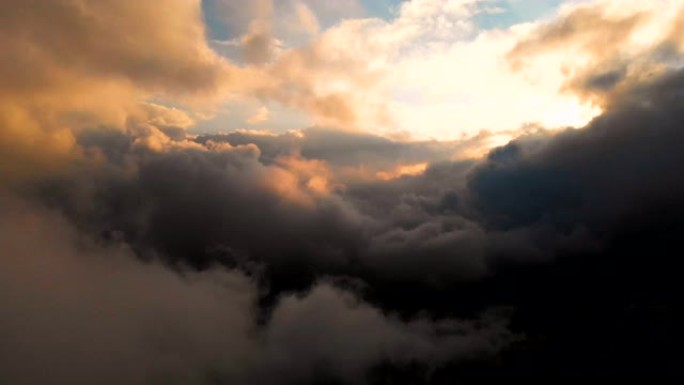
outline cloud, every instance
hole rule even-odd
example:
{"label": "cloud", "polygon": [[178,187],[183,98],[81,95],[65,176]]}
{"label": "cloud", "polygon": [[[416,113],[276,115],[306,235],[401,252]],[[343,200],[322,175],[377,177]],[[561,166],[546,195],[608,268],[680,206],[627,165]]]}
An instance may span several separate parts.
{"label": "cloud", "polygon": [[[550,216],[553,205],[574,205],[578,199],[560,172],[535,170],[531,176],[511,176],[512,180],[531,178],[525,186],[533,189],[538,173],[552,181],[538,189],[552,194],[527,201],[522,198],[536,194],[514,184],[510,189],[499,189],[507,180],[511,160],[500,163],[499,157],[515,159],[526,138],[492,154],[490,159],[467,176],[474,163],[463,159],[474,149],[481,151],[493,134],[484,133],[470,141],[434,142],[407,142],[354,132],[314,129],[295,134],[258,137],[242,133],[191,140],[182,131],[195,121],[189,112],[149,102],[125,104],[117,134],[102,129],[74,131],[64,127],[65,153],[97,166],[77,166],[40,187],[41,192],[83,226],[103,232],[121,231],[134,246],[159,253],[168,259],[205,267],[226,257],[220,251],[225,245],[255,260],[300,265],[312,264],[312,268],[331,273],[350,270],[354,265],[375,274],[436,282],[484,277],[506,252],[506,247],[490,246],[494,239],[508,239],[503,244],[550,258],[574,236],[595,248],[591,225],[583,222],[571,226],[572,230],[539,244],[539,237],[551,231],[537,221]],[[339,120],[356,120],[355,110],[339,107],[351,102],[336,91],[311,94],[318,84],[310,79],[330,70],[333,74],[360,63],[350,50],[340,57],[332,55],[352,30],[383,28],[394,30],[399,38],[394,47],[402,46],[404,35],[421,38],[441,25],[434,16],[438,6],[429,2],[407,3],[394,23],[365,20],[350,21],[328,31],[306,48],[289,52],[263,70],[287,81],[264,90],[264,97],[287,96],[295,84],[293,103],[314,106],[324,115],[336,115]],[[610,26],[604,5],[590,8],[569,8],[565,22],[555,21],[529,34],[541,36],[517,47],[534,51],[549,41],[570,39],[582,47],[596,48],[596,35],[573,26],[578,21]],[[449,26],[476,11],[472,4],[449,4]],[[619,111],[638,87],[632,87],[610,97],[615,106],[609,111]],[[594,85],[607,87],[619,77],[620,73],[593,78]],[[629,13],[615,22],[631,31],[638,19]],[[416,254],[435,255],[435,261],[416,267]],[[358,43],[380,49],[385,34]],[[416,30],[412,26],[416,20],[434,20],[429,28]],[[148,8],[121,8],[135,17]],[[82,121],[93,126],[107,124],[106,118]],[[556,143],[541,131],[535,140]],[[36,133],[50,132],[44,124],[36,123]],[[141,76],[122,67],[120,76]],[[407,172],[407,165],[424,165],[416,172]],[[98,174],[97,185],[83,176]],[[372,72],[360,71],[372,82]],[[304,72],[312,62],[316,71]],[[355,83],[363,77],[350,76]],[[595,189],[588,181],[587,192]],[[61,107],[49,111],[70,111]],[[594,132],[593,124],[584,131]],[[265,225],[261,218],[271,218]],[[84,199],[90,203],[79,207]]]}
{"label": "cloud", "polygon": [[[302,110],[311,115],[314,124],[365,131],[385,135],[407,134],[420,139],[432,138],[450,140],[474,136],[481,130],[508,132],[530,122],[552,127],[584,124],[598,112],[590,106],[582,106],[574,96],[559,95],[560,80],[556,77],[536,84],[509,70],[504,57],[531,26],[521,25],[505,31],[481,31],[476,28],[473,17],[486,10],[484,4],[473,2],[422,0],[402,3],[394,20],[388,21],[373,18],[344,20],[325,30],[309,41],[284,47],[263,70],[267,80],[256,90],[259,97]],[[492,114],[489,107],[494,98],[500,106],[498,113]],[[515,92],[519,97],[512,102],[507,96]]]}
{"label": "cloud", "polygon": [[[628,91],[631,84],[641,82],[666,70],[667,65],[660,52],[669,39],[667,33],[678,24],[674,17],[682,8],[681,2],[659,2],[658,6],[636,1],[621,2],[607,1],[597,1],[584,4],[564,7],[556,19],[538,25],[508,53],[507,58],[513,68],[529,76],[537,76],[555,61],[561,63],[557,67],[563,74],[563,82],[559,85],[564,92],[577,95],[590,102],[603,108],[618,93]],[[606,40],[616,44],[605,45]]]}
{"label": "cloud", "polygon": [[375,174],[379,179],[389,180],[399,178],[403,176],[410,175],[418,175],[424,172],[427,168],[428,164],[426,163],[417,163],[415,164],[401,165],[396,168],[392,170],[386,171],[381,171]]}
{"label": "cloud", "polygon": [[[394,19],[388,21],[374,18],[344,20],[324,30],[312,40],[285,47],[264,70],[270,80],[256,92],[260,97],[307,112],[316,124],[359,130],[384,135],[407,134],[419,139],[453,140],[474,136],[483,129],[493,132],[512,132],[528,124],[537,124],[552,129],[584,126],[603,109],[613,93],[627,91],[629,84],[663,71],[663,60],[656,57],[666,51],[667,33],[674,30],[681,2],[662,1],[657,8],[638,1],[623,3],[605,0],[562,5],[550,18],[510,26],[505,29],[479,29],[475,23],[478,15],[488,11],[487,2],[467,1],[418,0],[402,3]],[[621,43],[603,47],[606,36]],[[490,113],[493,100],[497,106],[497,114]]]}
{"label": "cloud", "polygon": [[[235,252],[244,253],[248,260],[275,266],[289,266],[306,274],[351,274],[356,268],[375,278],[429,282],[436,285],[483,278],[507,262],[553,260],[560,255],[596,252],[612,244],[612,233],[621,231],[636,204],[641,210],[659,212],[652,202],[673,202],[672,193],[678,191],[677,176],[667,172],[677,161],[677,135],[675,128],[677,104],[678,71],[652,82],[641,84],[611,103],[612,108],[585,128],[553,134],[539,129],[493,152],[482,162],[462,159],[458,152],[470,149],[467,142],[400,142],[369,135],[317,129],[282,135],[253,135],[246,133],[202,137],[156,155],[136,149],[134,137],[117,139],[130,143],[111,159],[128,159],[133,171],[87,169],[74,172],[72,177],[41,188],[50,200],[60,205],[91,229],[122,232],[137,248],[155,250],[168,259],[205,267],[214,263],[235,264]],[[415,176],[399,173],[397,178],[381,177],[408,164],[431,164]],[[112,137],[102,142],[81,142],[88,151],[107,153]],[[72,212],[85,201],[93,202],[93,212]],[[650,157],[643,148],[658,149],[659,157]],[[100,173],[98,188],[87,175]],[[73,185],[90,195],[73,195]],[[642,185],[639,179],[648,177],[651,183]],[[629,189],[617,192],[611,185]]]}
{"label": "cloud", "polygon": [[360,132],[344,131],[322,127],[313,127],[308,129],[281,134],[264,135],[243,131],[214,135],[201,135],[196,140],[200,143],[211,141],[229,143],[233,145],[242,145],[252,143],[260,148],[260,160],[267,163],[281,156],[301,155],[306,158],[322,160],[335,169],[334,175],[343,183],[355,178],[374,179],[380,173],[392,173],[403,166],[465,159],[478,158],[478,152],[486,152],[491,145],[491,140],[496,139],[495,135],[485,132],[471,139],[462,141],[415,141],[389,138]]}
{"label": "cloud", "polygon": [[[120,77],[145,87],[170,90],[212,88],[219,77],[223,76],[220,60],[208,47],[204,41],[204,27],[201,20],[198,1],[186,1],[168,0],[166,12],[160,12],[158,6],[121,4],[115,1],[87,2],[79,4],[68,1],[44,2],[30,2],[8,1],[3,4],[3,46],[13,60],[3,60],[2,72],[14,74],[3,78],[3,89],[28,91],[64,85],[75,80],[75,75],[89,74],[91,78],[112,78]],[[102,45],[101,41],[108,41],[108,45]]]}
{"label": "cloud", "polygon": [[[524,141],[512,143],[491,155],[489,161],[472,176],[471,185],[491,216],[515,226],[543,219],[553,220],[556,215],[563,215],[563,221],[590,223],[594,225],[609,220],[611,226],[618,226],[632,210],[635,204],[645,210],[647,206],[673,201],[671,194],[683,187],[679,176],[669,172],[669,164],[677,164],[680,156],[676,149],[681,138],[674,122],[678,119],[679,102],[675,96],[681,86],[681,70],[644,85],[640,85],[604,115],[596,119],[586,129],[565,132],[540,145],[528,146]],[[642,185],[641,180],[650,180]],[[660,155],[651,156],[652,152]]]}
{"label": "cloud", "polygon": [[271,368],[268,375],[277,377],[283,372],[293,381],[305,381],[316,376],[316,371],[329,371],[333,378],[339,378],[346,382],[355,383],[363,380],[371,364],[377,364],[386,360],[394,364],[426,361],[432,365],[438,365],[458,357],[462,360],[495,353],[515,339],[506,329],[504,322],[496,317],[483,319],[481,326],[474,322],[445,321],[435,323],[420,319],[405,323],[396,318],[383,315],[380,311],[358,301],[347,293],[323,285],[316,288],[305,298],[291,297],[284,299],[274,312],[267,338],[272,342],[272,348],[264,364]]}
{"label": "cloud", "polygon": [[54,213],[4,196],[1,204],[0,240],[3,250],[1,332],[4,342],[0,348],[0,379],[17,385],[48,381],[76,383],[149,384],[174,382],[205,384],[219,382],[271,384],[312,381],[321,375],[340,380],[361,380],[367,369],[385,360],[397,363],[416,361],[434,365],[445,361],[494,354],[513,340],[503,318],[488,317],[479,328],[470,322],[447,319],[437,322],[424,319],[405,321],[386,315],[347,292],[323,283],[301,296],[283,296],[265,325],[257,324],[255,305],[257,290],[249,278],[236,271],[216,270],[201,273],[185,269],[174,272],[155,262],[141,262],[122,241],[96,242],[75,230],[65,219]]}
{"label": "cloud", "polygon": [[[240,266],[247,262],[265,265],[267,270],[292,269],[306,276],[324,274],[354,274],[359,268],[364,279],[401,280],[439,285],[477,280],[510,263],[551,261],[564,254],[596,253],[612,244],[612,237],[622,232],[629,215],[662,210],[648,202],[673,202],[672,194],[678,190],[677,175],[660,171],[646,186],[639,180],[677,163],[677,135],[674,128],[676,105],[677,75],[673,73],[663,80],[633,88],[629,98],[614,101],[612,109],[583,129],[553,134],[543,131],[532,133],[491,153],[485,161],[457,160],[461,143],[402,143],[367,135],[320,130],[284,135],[252,135],[245,133],[185,140],[163,152],[151,153],[137,146],[137,137],[115,139],[129,143],[107,157],[128,160],[124,165],[76,169],[71,177],[41,186],[38,194],[59,206],[84,227],[96,233],[121,232],[136,249],[157,253],[165,259],[203,268],[216,264]],[[386,172],[420,162],[431,163],[421,174],[379,179]],[[100,141],[81,141],[87,151],[106,154],[115,137],[105,137]],[[658,149],[659,157],[652,158],[640,148]],[[618,193],[610,186],[621,186],[629,189]],[[632,214],[634,204],[642,209]]]}
{"label": "cloud", "polygon": [[248,64],[261,64],[269,62],[274,55],[278,43],[274,35],[272,23],[274,16],[274,3],[270,0],[258,0],[253,5],[254,16],[250,18],[251,21],[247,31],[240,39],[243,57]]}
{"label": "cloud", "polygon": [[212,375],[224,372],[238,377],[254,357],[256,347],[249,334],[253,328],[251,303],[256,292],[247,278],[236,272],[187,273],[181,276],[156,263],[141,264],[124,244],[101,245],[76,232],[68,222],[53,213],[20,202],[3,199],[0,243],[3,247],[2,292],[2,335],[5,342],[0,349],[0,379],[9,383],[26,384],[45,382],[124,384],[182,382],[203,383]]}
{"label": "cloud", "polygon": [[[47,3],[39,1],[5,1],[0,7],[0,44],[4,48],[0,62],[0,82],[1,138],[3,174],[14,179],[22,179],[22,175],[39,174],[46,170],[54,170],[78,155],[74,137],[81,128],[99,125],[124,126],[129,116],[140,114],[139,108],[150,110],[149,103],[139,103],[151,97],[191,100],[212,95],[227,84],[233,82],[232,75],[236,69],[213,52],[206,43],[198,1],[168,0],[162,9],[156,4],[125,4],[115,1],[79,2],[58,0]],[[164,113],[179,115],[178,111],[168,110]],[[38,150],[43,156],[33,156]]]}
{"label": "cloud", "polygon": [[252,125],[256,124],[261,123],[268,120],[269,118],[270,112],[267,107],[263,106],[256,111],[255,115],[254,115],[247,120],[248,123]]}
{"label": "cloud", "polygon": [[297,17],[297,23],[302,30],[309,35],[314,36],[318,34],[320,29],[319,23],[315,15],[304,2],[295,2],[295,10]]}
{"label": "cloud", "polygon": [[[371,382],[400,377],[396,382],[448,382],[468,372],[603,371],[652,369],[679,370],[679,319],[681,283],[679,258],[684,193],[681,122],[683,78],[678,36],[679,1],[654,10],[638,2],[601,1],[563,7],[550,19],[500,30],[478,31],[472,21],[481,3],[427,0],[403,3],[395,20],[351,19],[316,34],[300,48],[277,51],[238,67],[210,50],[206,39],[199,2],[167,1],[168,13],[156,6],[59,0],[48,4],[9,2],[0,6],[0,38],[15,61],[0,59],[0,161],[0,242],[2,249],[0,332],[6,342],[0,349],[0,383],[66,382],[159,383],[270,383]],[[278,102],[309,112],[320,126],[281,133],[242,131],[196,137],[186,131],[211,112],[209,98],[262,106],[253,122],[278,121]],[[272,20],[279,11],[268,2],[246,22],[239,36],[258,36],[251,48],[261,55],[278,34]],[[558,112],[587,120],[600,112],[582,128],[558,130]],[[623,44],[602,50],[605,35]],[[414,133],[454,140],[412,139]],[[237,119],[242,125],[256,107]],[[315,2],[303,2],[313,14]],[[362,129],[385,126],[371,134]]]}

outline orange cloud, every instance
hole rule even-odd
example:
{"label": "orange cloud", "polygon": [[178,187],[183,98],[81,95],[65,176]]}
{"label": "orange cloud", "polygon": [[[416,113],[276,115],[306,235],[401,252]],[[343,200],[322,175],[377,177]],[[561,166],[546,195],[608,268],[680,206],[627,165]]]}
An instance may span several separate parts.
{"label": "orange cloud", "polygon": [[179,110],[156,110],[153,117],[141,118],[142,110],[150,110],[150,104],[140,103],[153,96],[182,99],[192,95],[202,97],[210,95],[234,81],[232,75],[237,69],[215,54],[207,45],[199,0],[165,0],[161,2],[136,2],[112,0],[75,1],[71,0],[8,0],[0,2],[0,42],[3,52],[0,58],[0,174],[25,175],[58,167],[59,161],[79,156],[74,137],[79,129],[104,125],[125,128],[131,120],[156,126],[169,125],[186,128],[193,120]]}
{"label": "orange cloud", "polygon": [[682,8],[676,17],[666,42],[672,45],[678,49],[680,53],[684,51],[684,6]]}
{"label": "orange cloud", "polygon": [[544,58],[553,58],[564,79],[561,91],[577,96],[594,105],[604,108],[632,85],[664,71],[662,60],[662,48],[665,44],[676,48],[683,31],[681,26],[684,17],[672,18],[673,13],[684,15],[684,9],[680,3],[657,2],[658,6],[650,6],[646,3],[630,1],[618,2],[604,0],[585,5],[566,8],[567,12],[551,22],[533,29],[528,37],[520,41],[509,53],[507,58],[513,69],[531,76],[552,64]]}
{"label": "orange cloud", "polygon": [[268,120],[270,115],[270,113],[269,109],[265,106],[261,106],[252,117],[250,117],[247,121],[250,125],[254,125]]}
{"label": "orange cloud", "polygon": [[333,176],[329,166],[324,162],[319,160],[307,159],[296,156],[280,157],[276,160],[275,165],[267,167],[264,181],[269,189],[285,199],[303,206],[312,207],[318,198],[328,196],[335,187],[332,182]]}
{"label": "orange cloud", "polygon": [[426,163],[417,163],[413,164],[400,165],[390,170],[377,172],[376,175],[377,178],[385,181],[399,178],[403,176],[413,176],[423,174],[429,165]]}

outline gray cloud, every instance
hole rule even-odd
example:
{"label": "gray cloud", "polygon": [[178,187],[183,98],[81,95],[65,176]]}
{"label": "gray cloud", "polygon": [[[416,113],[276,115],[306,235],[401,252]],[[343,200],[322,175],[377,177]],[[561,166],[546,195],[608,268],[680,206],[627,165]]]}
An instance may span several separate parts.
{"label": "gray cloud", "polygon": [[153,384],[184,383],[209,384],[218,383],[272,384],[312,382],[321,375],[356,383],[363,380],[365,371],[385,360],[396,363],[421,362],[435,365],[445,361],[493,354],[512,341],[513,336],[506,329],[505,318],[488,316],[477,322],[448,319],[433,321],[423,318],[404,321],[358,300],[355,295],[324,283],[299,296],[284,296],[275,307],[271,318],[263,326],[256,323],[256,286],[241,272],[216,269],[200,273],[186,269],[174,272],[155,262],[141,263],[122,242],[95,242],[77,231],[63,218],[50,211],[6,197],[1,201],[0,241],[3,251],[3,268],[0,272],[1,286],[0,334],[3,340],[0,350],[0,380],[13,384],[54,383]]}

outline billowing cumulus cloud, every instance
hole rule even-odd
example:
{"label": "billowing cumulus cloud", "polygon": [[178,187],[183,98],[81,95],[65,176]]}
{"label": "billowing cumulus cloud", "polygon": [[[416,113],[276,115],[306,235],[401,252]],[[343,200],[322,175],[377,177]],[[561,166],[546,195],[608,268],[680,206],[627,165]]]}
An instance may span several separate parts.
{"label": "billowing cumulus cloud", "polygon": [[[676,1],[659,1],[657,7],[642,1],[615,2],[607,0],[573,3],[560,7],[548,18],[497,29],[482,29],[476,22],[483,15],[495,15],[501,10],[486,1],[415,0],[399,4],[394,18],[387,20],[372,18],[343,20],[306,42],[291,41],[282,33],[282,49],[264,69],[269,79],[257,92],[260,97],[309,113],[316,124],[366,130],[387,135],[409,135],[416,138],[457,139],[474,136],[484,129],[497,132],[512,132],[528,124],[539,124],[551,129],[583,126],[599,113],[608,99],[606,93],[622,90],[632,81],[640,81],[645,74],[662,71],[663,57],[673,39],[668,34],[676,33],[677,16],[682,4]],[[497,114],[490,114],[491,103],[499,105]]]}
{"label": "billowing cumulus cloud", "polygon": [[[105,232],[119,231],[141,247],[161,251],[169,259],[192,261],[198,266],[230,256],[236,251],[260,262],[294,264],[305,270],[315,265],[332,273],[360,267],[377,274],[427,281],[477,278],[488,274],[489,268],[521,249],[534,259],[553,259],[556,251],[575,252],[600,249],[608,230],[630,210],[637,200],[661,202],[661,196],[649,198],[647,186],[622,193],[617,200],[609,188],[624,172],[637,173],[645,166],[644,177],[661,167],[662,183],[676,182],[676,175],[667,174],[667,164],[653,163],[664,159],[676,164],[676,129],[664,115],[677,110],[675,81],[669,80],[674,91],[665,87],[666,80],[637,87],[584,129],[551,135],[539,130],[490,153],[485,163],[457,158],[461,143],[397,142],[377,137],[321,130],[279,136],[235,134],[176,141],[169,152],[155,153],[136,145],[140,139],[116,133],[83,135],[81,142],[87,152],[106,155],[115,164],[75,171],[69,179],[43,185],[38,193],[71,211],[87,227]],[[639,144],[658,150],[661,156],[640,158],[640,153],[626,146]],[[433,164],[389,179],[386,175],[422,162]],[[577,162],[555,164],[562,159],[575,161],[567,147],[582,150]],[[92,202],[93,210],[84,212],[83,200]],[[657,185],[654,191],[677,191]],[[599,160],[608,151],[612,161]],[[233,251],[223,257],[223,245]],[[436,259],[418,258],[414,255],[430,255]],[[645,103],[659,107],[636,108]],[[119,143],[118,154],[110,143]],[[599,167],[613,167],[602,173]]]}
{"label": "billowing cumulus cloud", "polygon": [[74,383],[136,384],[177,383],[284,383],[313,381],[322,376],[359,381],[370,367],[386,360],[393,363],[424,362],[434,364],[459,357],[465,359],[495,353],[514,338],[505,328],[505,319],[489,316],[479,324],[448,319],[437,322],[417,318],[408,322],[384,314],[351,294],[323,282],[302,296],[284,296],[265,325],[257,325],[256,304],[257,289],[249,278],[237,271],[219,270],[201,273],[188,270],[173,272],[154,262],[144,263],[136,259],[128,246],[120,241],[103,244],[79,235],[64,219],[50,211],[20,202],[3,200],[0,243],[3,249],[1,333],[4,342],[0,350],[0,379],[15,384],[30,384],[51,381]]}
{"label": "billowing cumulus cloud", "polygon": [[[0,7],[0,43],[3,53],[0,63],[0,90],[2,169],[8,175],[24,174],[51,167],[56,158],[69,157],[74,145],[73,132],[82,127],[103,124],[123,125],[129,113],[137,108],[137,100],[158,93],[207,93],[221,84],[229,71],[228,64],[209,49],[204,40],[204,30],[197,1],[168,1],[163,12],[158,5],[123,3],[115,1],[83,2],[65,0],[46,2],[5,1]],[[31,156],[36,151],[43,153],[41,157]]]}
{"label": "billowing cumulus cloud", "polygon": [[657,2],[657,6],[636,1],[618,2],[604,1],[565,8],[559,18],[538,26],[528,37],[521,40],[508,54],[507,58],[514,69],[530,75],[541,72],[555,60],[560,62],[564,79],[561,88],[565,92],[577,95],[603,108],[617,93],[627,90],[631,83],[645,81],[649,77],[661,73],[668,67],[669,55],[663,53],[672,45],[672,31],[679,23],[675,17],[683,5],[677,2]]}
{"label": "billowing cumulus cloud", "polygon": [[[5,1],[0,12],[0,122],[0,383],[209,384],[450,383],[470,374],[677,372],[681,367],[681,249],[684,179],[679,169],[684,160],[681,2],[597,1],[563,4],[545,19],[488,30],[478,25],[480,15],[499,15],[507,9],[501,2],[414,0],[397,4],[391,19],[367,18],[361,2],[261,1],[244,7],[230,0],[196,1],[171,0],[155,3],[56,0],[49,2]],[[283,129],[292,110],[305,115],[313,125]],[[238,129],[201,133],[202,122],[222,125]]]}

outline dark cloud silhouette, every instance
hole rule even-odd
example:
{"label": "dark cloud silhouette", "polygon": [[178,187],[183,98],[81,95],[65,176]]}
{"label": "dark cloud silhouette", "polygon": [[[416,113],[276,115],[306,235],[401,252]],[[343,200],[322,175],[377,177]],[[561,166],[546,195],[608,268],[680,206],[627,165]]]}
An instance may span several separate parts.
{"label": "dark cloud silhouette", "polygon": [[[676,325],[681,319],[681,245],[684,178],[676,165],[683,164],[684,137],[681,133],[683,72],[675,71],[657,80],[637,86],[621,98],[613,101],[610,109],[584,129],[566,131],[550,137],[521,139],[495,151],[468,176],[468,196],[481,223],[488,233],[497,234],[489,244],[497,248],[496,275],[462,290],[455,296],[440,293],[433,308],[448,311],[448,303],[462,299],[467,304],[504,304],[516,309],[513,325],[527,332],[527,349],[513,349],[500,365],[454,369],[451,373],[585,373],[677,373],[683,359],[677,350],[684,336]],[[538,258],[555,258],[552,264],[519,264]]]}
{"label": "dark cloud silhouette", "polygon": [[[556,226],[571,225],[585,225],[605,233],[609,230],[645,225],[644,220],[660,221],[662,213],[679,210],[681,203],[679,197],[684,185],[681,175],[674,166],[684,160],[681,148],[684,138],[677,122],[681,117],[682,72],[678,72],[659,79],[651,84],[639,86],[586,128],[581,130],[571,130],[558,134],[541,145],[527,146],[524,140],[512,143],[490,155],[489,160],[470,175],[469,188],[477,203],[480,212],[496,226],[522,226],[541,221],[546,221]],[[630,218],[641,219],[635,223]],[[658,214],[650,218],[649,213]]]}

